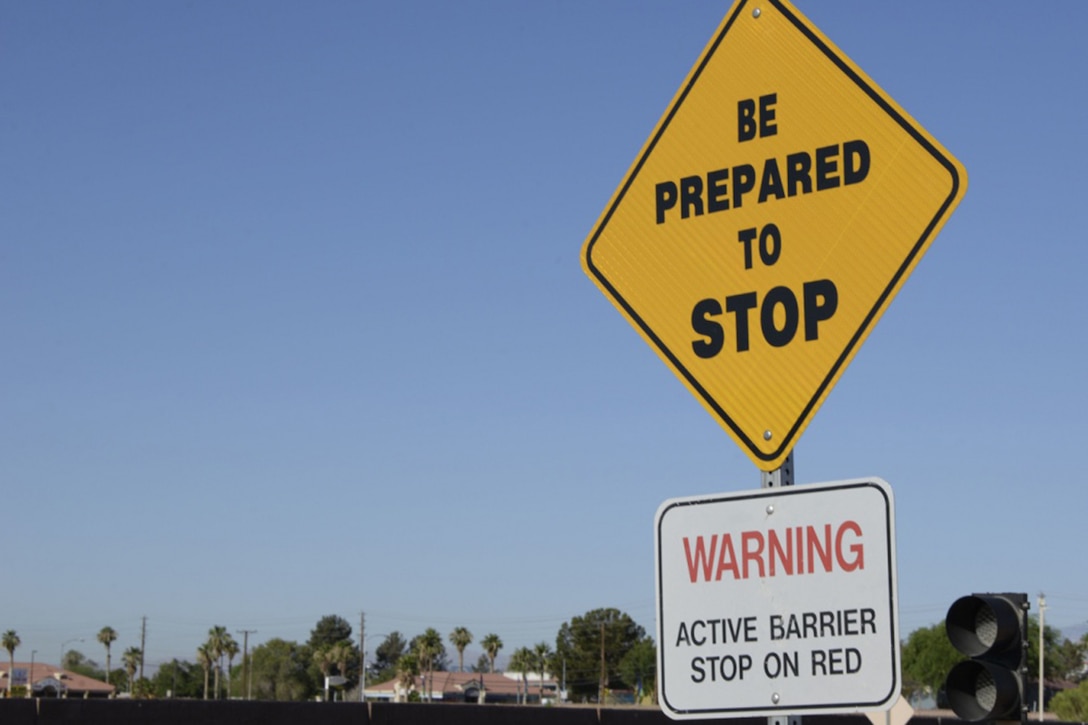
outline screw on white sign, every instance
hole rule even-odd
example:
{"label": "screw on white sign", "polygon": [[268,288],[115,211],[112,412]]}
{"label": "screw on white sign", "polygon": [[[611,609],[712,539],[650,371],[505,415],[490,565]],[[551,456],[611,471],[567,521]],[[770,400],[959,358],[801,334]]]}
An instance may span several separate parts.
{"label": "screw on white sign", "polygon": [[851,712],[889,709],[899,696],[900,684],[893,500],[890,486],[881,479],[873,478],[699,497],[671,499],[660,506],[655,520],[659,693],[663,710],[672,718]]}

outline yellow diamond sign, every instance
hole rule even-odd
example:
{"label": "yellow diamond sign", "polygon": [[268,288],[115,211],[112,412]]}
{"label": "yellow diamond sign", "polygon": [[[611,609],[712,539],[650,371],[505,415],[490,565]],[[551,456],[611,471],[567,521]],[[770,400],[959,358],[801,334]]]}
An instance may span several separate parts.
{"label": "yellow diamond sign", "polygon": [[799,12],[784,0],[738,0],[731,8],[601,216],[582,250],[585,271],[761,469],[777,469],[965,192],[966,172],[959,163]]}

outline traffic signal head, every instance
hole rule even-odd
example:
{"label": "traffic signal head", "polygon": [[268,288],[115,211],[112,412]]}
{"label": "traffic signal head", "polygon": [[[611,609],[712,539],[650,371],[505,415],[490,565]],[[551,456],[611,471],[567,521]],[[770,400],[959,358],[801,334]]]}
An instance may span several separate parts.
{"label": "traffic signal head", "polygon": [[949,672],[946,682],[946,693],[953,710],[962,719],[970,721],[999,720],[1026,720],[1023,705],[1023,677],[1027,652],[1027,594],[976,594],[959,598],[950,608],[946,618],[946,629],[949,640],[955,648],[970,659],[959,663]]}

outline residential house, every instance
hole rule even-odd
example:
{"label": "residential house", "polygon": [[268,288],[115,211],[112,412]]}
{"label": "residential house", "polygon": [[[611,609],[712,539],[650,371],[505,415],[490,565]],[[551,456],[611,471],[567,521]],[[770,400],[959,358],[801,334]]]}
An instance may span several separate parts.
{"label": "residential house", "polygon": [[12,671],[8,671],[10,664],[5,661],[0,663],[0,691],[6,697],[12,687],[26,687],[28,680],[32,685],[34,697],[57,697],[102,698],[112,696],[116,689],[113,685],[67,670],[62,670],[53,665],[40,662],[29,663],[15,662]]}

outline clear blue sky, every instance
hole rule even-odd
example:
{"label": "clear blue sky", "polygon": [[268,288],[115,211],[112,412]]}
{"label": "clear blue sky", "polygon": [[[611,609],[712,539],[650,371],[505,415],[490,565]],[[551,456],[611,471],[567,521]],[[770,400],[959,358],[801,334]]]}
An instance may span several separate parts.
{"label": "clear blue sky", "polygon": [[[511,649],[553,639],[560,623],[596,607],[618,607],[654,630],[652,515],[665,498],[759,487],[759,472],[581,271],[583,241],[727,9],[727,1],[462,2],[5,3],[0,9],[0,339],[1,628],[19,631],[22,659],[56,660],[64,642],[102,660],[94,635],[105,624],[119,630],[118,650],[136,645],[146,615],[148,662],[192,655],[212,625],[255,630],[250,647],[272,637],[304,640],[322,614],[339,614],[355,624],[364,610],[370,635],[468,626],[478,637],[496,631]],[[1048,595],[1047,623],[1070,629],[1088,622],[1084,548],[1088,495],[1077,470],[1088,436],[1085,161],[1088,4],[797,2],[800,9],[965,165],[971,180],[966,197],[799,442],[795,460],[800,483],[879,475],[896,491],[901,632],[939,622],[952,599],[972,591],[1023,591]]]}

